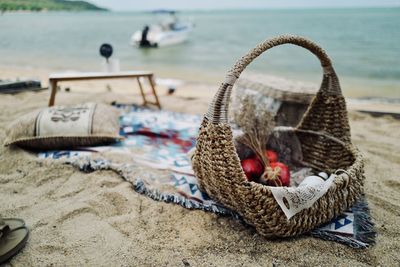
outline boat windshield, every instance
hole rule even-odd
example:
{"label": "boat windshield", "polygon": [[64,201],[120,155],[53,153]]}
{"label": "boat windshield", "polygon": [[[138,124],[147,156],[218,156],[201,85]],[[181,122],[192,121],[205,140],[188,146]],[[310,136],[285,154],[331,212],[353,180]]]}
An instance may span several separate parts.
{"label": "boat windshield", "polygon": [[167,17],[163,17],[160,21],[159,19],[158,25],[165,31],[175,30],[177,27],[178,26],[181,24],[178,18],[174,15],[171,15]]}

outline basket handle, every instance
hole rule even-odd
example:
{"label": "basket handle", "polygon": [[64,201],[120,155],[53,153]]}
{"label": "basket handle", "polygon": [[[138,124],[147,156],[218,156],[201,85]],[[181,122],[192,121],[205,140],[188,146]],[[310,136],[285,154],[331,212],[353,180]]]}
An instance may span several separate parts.
{"label": "basket handle", "polygon": [[338,78],[332,66],[330,59],[323,49],[313,42],[300,36],[282,35],[262,42],[244,56],[240,58],[228,73],[225,80],[220,87],[209,106],[208,111],[205,116],[208,121],[215,124],[228,122],[228,112],[230,97],[234,83],[239,77],[243,70],[257,57],[267,50],[273,47],[285,44],[293,44],[307,49],[319,58],[323,71],[323,79],[319,90],[307,110],[297,128],[299,130],[317,131],[337,138],[346,143],[351,143],[351,136],[345,100],[342,94]]}
{"label": "basket handle", "polygon": [[[307,49],[319,58],[324,72],[324,76],[333,74],[336,78],[330,59],[323,49],[313,42],[303,37],[290,35],[282,35],[265,41],[259,44],[236,62],[234,66],[228,72],[224,82],[222,84],[211,102],[206,116],[208,120],[214,123],[224,122],[228,122],[228,106],[233,85],[247,66],[256,58],[264,52],[273,47],[285,44],[293,44]],[[334,82],[330,87],[321,87],[320,90],[329,90],[325,93],[341,95],[341,90],[338,82]]]}

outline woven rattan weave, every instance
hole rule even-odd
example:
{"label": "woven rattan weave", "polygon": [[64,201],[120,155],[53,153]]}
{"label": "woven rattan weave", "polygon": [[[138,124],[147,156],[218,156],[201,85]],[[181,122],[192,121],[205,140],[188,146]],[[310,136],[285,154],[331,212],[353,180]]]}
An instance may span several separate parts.
{"label": "woven rattan weave", "polygon": [[[342,94],[338,78],[326,53],[318,45],[303,37],[284,35],[262,42],[239,60],[228,73],[210,105],[201,127],[197,142],[196,152],[193,157],[193,166],[201,187],[214,199],[239,213],[249,225],[253,225],[260,234],[269,237],[283,237],[297,235],[308,231],[338,216],[352,205],[362,192],[364,179],[364,170],[363,159],[359,152],[353,145],[350,138],[350,130],[345,100]],[[307,49],[319,58],[323,69],[323,77],[321,86],[319,90],[298,126],[286,131],[293,131],[300,140],[303,156],[303,165],[319,171],[333,172],[339,169],[344,169],[335,179],[328,192],[315,202],[312,207],[303,210],[288,220],[276,202],[268,186],[247,181],[234,145],[232,130],[228,122],[228,110],[230,97],[233,85],[243,70],[257,57],[268,49],[284,44],[293,44]]]}

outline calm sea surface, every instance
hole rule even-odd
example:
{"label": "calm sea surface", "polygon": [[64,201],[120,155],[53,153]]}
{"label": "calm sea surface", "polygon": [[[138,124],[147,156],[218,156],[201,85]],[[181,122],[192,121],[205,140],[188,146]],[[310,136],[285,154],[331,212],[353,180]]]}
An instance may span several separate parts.
{"label": "calm sea surface", "polygon": [[[120,60],[122,69],[151,69],[157,71],[159,75],[217,84],[223,80],[225,73],[238,58],[259,42],[267,38],[284,33],[298,34],[311,38],[322,46],[332,58],[346,96],[376,96],[400,98],[400,8],[383,9],[335,9],[216,11],[187,12],[181,13],[181,17],[192,20],[196,25],[189,42],[173,47],[148,50],[140,50],[129,45],[129,40],[132,33],[144,25],[156,21],[153,15],[142,13],[115,12],[101,13],[52,13],[6,14],[0,15],[0,65],[24,66],[63,70],[80,70],[93,71],[100,70],[102,60],[97,52],[101,43],[108,42],[114,46],[116,58]],[[284,46],[270,50],[257,60],[249,67],[250,71],[275,75],[317,83],[320,81],[321,71],[317,59],[302,48],[290,46]]]}

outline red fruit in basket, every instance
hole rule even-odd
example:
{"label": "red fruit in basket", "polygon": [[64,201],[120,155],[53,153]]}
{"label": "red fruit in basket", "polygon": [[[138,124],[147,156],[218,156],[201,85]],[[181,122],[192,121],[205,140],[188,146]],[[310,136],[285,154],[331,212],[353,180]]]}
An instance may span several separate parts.
{"label": "red fruit in basket", "polygon": [[269,160],[270,164],[272,162],[277,162],[278,160],[278,155],[275,151],[271,150],[265,150],[264,153],[265,153],[265,157]]}
{"label": "red fruit in basket", "polygon": [[246,159],[241,162],[241,165],[246,176],[248,181],[251,181],[260,177],[263,172],[263,167],[261,163],[258,159],[252,158],[248,158],[250,159]]}
{"label": "red fruit in basket", "polygon": [[290,171],[288,167],[283,163],[279,162],[271,162],[270,165],[271,168],[274,169],[278,167],[279,168],[280,168],[279,180],[281,181],[283,187],[284,186],[289,186],[290,184]]}
{"label": "red fruit in basket", "polygon": [[[265,157],[267,158],[269,162],[277,162],[278,160],[278,155],[275,151],[271,150],[265,150],[264,153]],[[252,158],[252,159],[256,159],[260,160],[260,158],[256,155],[255,154]]]}

